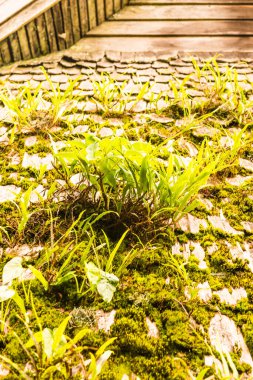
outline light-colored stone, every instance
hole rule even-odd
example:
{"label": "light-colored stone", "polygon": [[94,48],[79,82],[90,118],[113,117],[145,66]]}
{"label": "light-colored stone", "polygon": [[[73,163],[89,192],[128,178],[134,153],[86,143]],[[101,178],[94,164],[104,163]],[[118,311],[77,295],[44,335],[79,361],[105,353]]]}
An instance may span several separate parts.
{"label": "light-colored stone", "polygon": [[241,222],[242,225],[245,230],[250,233],[253,233],[253,222],[248,222],[244,221],[246,222]]}
{"label": "light-colored stone", "polygon": [[247,298],[247,294],[244,288],[240,287],[242,288],[232,289],[232,292],[228,292],[230,291],[226,288],[216,291],[213,292],[214,295],[218,295],[220,299],[220,301],[225,303],[229,305],[235,306],[237,303],[239,301],[244,298]]}
{"label": "light-colored stone", "polygon": [[97,325],[99,330],[103,330],[107,333],[109,333],[111,327],[114,322],[115,317],[116,313],[116,310],[112,310],[111,312],[106,313],[101,310],[97,310],[99,311],[96,311],[96,315]]}
{"label": "light-colored stone", "polygon": [[190,233],[195,234],[199,233],[201,226],[204,230],[205,229],[208,227],[208,224],[206,220],[204,219],[200,219],[195,217],[190,214],[187,214],[187,215],[180,219],[177,224],[180,229],[187,233]]}
{"label": "light-colored stone", "polygon": [[200,195],[199,197],[199,201],[205,206],[208,211],[212,210],[213,206],[213,204],[209,199],[201,197]]}
{"label": "light-colored stone", "polygon": [[39,155],[37,154],[29,155],[29,154],[25,152],[23,157],[22,166],[23,168],[31,167],[35,169],[39,170],[41,166],[45,166],[47,170],[49,170],[53,169],[53,163],[54,159],[52,155],[53,154],[48,154],[44,157],[39,157]]}
{"label": "light-colored stone", "polygon": [[243,168],[245,169],[253,172],[253,162],[250,161],[246,159],[240,158],[239,159],[239,165]]}
{"label": "light-colored stone", "polygon": [[232,257],[234,260],[238,258],[244,260],[244,261],[247,260],[247,264],[250,270],[253,272],[253,245],[246,242],[245,242],[243,246],[238,242],[233,246],[229,243],[227,241],[227,246],[228,246]]}
{"label": "light-colored stone", "polygon": [[222,210],[221,211],[220,216],[208,216],[208,220],[211,224],[213,228],[218,229],[228,234],[237,235],[242,235],[243,233],[242,231],[238,231],[233,228],[226,219],[223,215]]}
{"label": "light-colored stone", "polygon": [[135,101],[128,102],[126,106],[126,110],[129,111],[131,111],[137,113],[145,112],[147,107],[147,103],[145,101],[141,100],[136,103]]}
{"label": "light-colored stone", "polygon": [[14,185],[7,185],[3,186],[0,186],[0,203],[7,202],[7,201],[11,201],[15,200],[15,199],[20,192],[21,190],[21,188]]}
{"label": "light-colored stone", "polygon": [[193,255],[199,260],[199,268],[202,269],[206,269],[207,265],[204,259],[205,259],[205,252],[201,245],[197,242],[189,241],[185,244],[181,245],[177,243],[173,246],[172,247],[172,254],[174,255],[178,254],[181,255],[181,253],[187,262],[192,254]]}
{"label": "light-colored stone", "polygon": [[198,154],[198,150],[194,144],[192,142],[188,141],[182,137],[177,141],[177,142],[180,148],[185,149],[187,150],[191,158],[197,155]]}
{"label": "light-colored stone", "polygon": [[208,281],[205,282],[201,284],[198,284],[197,288],[199,289],[198,291],[198,295],[201,300],[205,302],[209,301],[212,297],[212,291],[208,282]]}
{"label": "light-colored stone", "polygon": [[248,176],[244,176],[246,177],[239,175],[236,176],[232,178],[227,178],[226,181],[228,183],[231,185],[236,186],[240,186],[253,179],[253,176],[252,175]]}
{"label": "light-colored stone", "polygon": [[48,198],[47,197],[48,190],[47,190],[40,184],[31,192],[30,201],[32,203],[37,203]]}
{"label": "light-colored stone", "polygon": [[220,145],[225,148],[230,148],[234,146],[234,139],[233,141],[232,137],[226,136],[222,136],[219,141],[220,141]]}
{"label": "light-colored stone", "polygon": [[79,125],[73,129],[71,133],[72,135],[76,135],[81,134],[88,132],[89,128],[89,125]]}
{"label": "light-colored stone", "polygon": [[18,246],[19,245],[17,245],[12,248],[7,248],[5,251],[6,254],[16,257],[16,256],[25,257],[37,257],[42,250],[43,250],[43,246],[37,245],[39,246],[30,246],[26,244]]}
{"label": "light-colored stone", "polygon": [[159,337],[159,331],[154,321],[153,323],[147,316],[146,318],[146,322],[148,329],[148,336],[154,338],[158,339]]}
{"label": "light-colored stone", "polygon": [[209,332],[209,336],[211,344],[218,352],[229,353],[233,352],[234,348],[241,350],[241,355],[240,359],[241,363],[246,363],[253,367],[253,361],[248,348],[245,342],[241,332],[233,320],[224,315],[218,313],[210,320]]}
{"label": "light-colored stone", "polygon": [[213,127],[203,126],[192,130],[192,134],[197,137],[205,137],[205,136],[209,137],[213,137],[220,133],[220,130],[216,128]]}
{"label": "light-colored stone", "polygon": [[213,243],[211,246],[207,247],[207,251],[209,255],[210,253],[210,255],[217,251],[218,249],[218,247],[216,243]]}
{"label": "light-colored stone", "polygon": [[26,138],[24,144],[26,147],[30,147],[36,144],[37,140],[37,136],[30,136]]}
{"label": "light-colored stone", "polygon": [[108,127],[102,127],[99,131],[98,133],[100,137],[108,137],[113,135],[114,134],[112,129]]}

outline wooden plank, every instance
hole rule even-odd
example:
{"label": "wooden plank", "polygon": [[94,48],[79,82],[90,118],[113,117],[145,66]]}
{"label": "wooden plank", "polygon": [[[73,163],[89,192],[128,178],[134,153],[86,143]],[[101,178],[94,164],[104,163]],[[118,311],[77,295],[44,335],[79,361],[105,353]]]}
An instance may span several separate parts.
{"label": "wooden plank", "polygon": [[131,6],[132,4],[145,5],[150,4],[155,5],[164,4],[171,5],[192,4],[211,4],[209,5],[216,4],[226,5],[231,4],[239,5],[245,4],[252,5],[253,1],[251,0],[130,0],[129,3]]}
{"label": "wooden plank", "polygon": [[121,1],[122,7],[123,7],[129,4],[129,0],[123,0]]}
{"label": "wooden plank", "polygon": [[73,43],[74,39],[73,38],[71,20],[71,15],[69,1],[67,0],[62,0],[61,3],[61,7],[63,16],[64,28],[66,36],[65,39],[66,43],[66,47],[69,47],[74,44]]}
{"label": "wooden plank", "polygon": [[32,3],[29,7],[27,7],[9,20],[0,26],[0,41],[4,39],[8,36],[20,29],[20,28],[39,16],[53,6],[59,2],[64,0],[36,0],[36,1]]}
{"label": "wooden plank", "polygon": [[86,0],[79,0],[79,9],[80,19],[81,37],[82,37],[87,33],[89,29],[88,18],[88,11],[87,4]]}
{"label": "wooden plank", "polygon": [[27,24],[25,28],[26,28],[29,41],[29,44],[32,57],[37,57],[41,54],[39,40],[37,32],[37,28],[35,22],[36,21],[32,21],[28,24]]}
{"label": "wooden plank", "polygon": [[97,23],[98,25],[102,23],[105,19],[105,13],[104,4],[104,0],[96,0],[96,4],[97,18]]}
{"label": "wooden plank", "polygon": [[19,12],[24,8],[31,4],[31,3],[35,1],[36,0],[7,0],[9,1],[5,1],[0,4],[0,25],[2,24],[9,19]]}
{"label": "wooden plank", "polygon": [[45,23],[47,31],[48,40],[50,49],[50,52],[53,52],[58,50],[56,33],[55,34],[54,22],[52,12],[50,8],[49,10],[44,13],[45,19]]}
{"label": "wooden plank", "polygon": [[89,30],[95,27],[96,27],[97,23],[96,14],[96,10],[95,1],[93,0],[87,0],[88,9],[89,25]]}
{"label": "wooden plank", "polygon": [[11,54],[14,61],[17,61],[22,59],[21,52],[20,48],[19,41],[17,33],[13,33],[9,38],[11,50]]}
{"label": "wooden plank", "polygon": [[207,20],[214,19],[218,20],[225,19],[253,19],[253,5],[242,5],[239,7],[236,5],[210,5],[206,4],[206,5],[167,5],[153,6],[155,5],[137,6],[127,6],[118,13],[113,15],[110,19],[117,20],[167,20],[198,19],[196,20],[203,19]]}
{"label": "wooden plank", "polygon": [[1,41],[0,46],[0,50],[2,58],[4,64],[8,64],[12,62],[12,57],[10,51],[9,44],[7,39]]}
{"label": "wooden plank", "polygon": [[21,55],[23,60],[32,58],[31,57],[31,54],[29,44],[25,27],[21,27],[23,28],[19,29],[17,33],[20,45],[21,51]]}
{"label": "wooden plank", "polygon": [[208,21],[203,20],[199,21],[144,21],[140,22],[136,21],[107,21],[88,33],[88,35],[95,36],[171,36],[184,36],[193,35],[208,36],[212,35],[221,36],[245,36],[243,35],[253,36],[253,21],[243,21],[245,22],[237,21]]}
{"label": "wooden plank", "polygon": [[70,1],[71,17],[72,30],[74,42],[77,42],[80,38],[81,37],[79,19],[79,12],[77,0],[72,0]]}
{"label": "wooden plank", "polygon": [[212,56],[217,53],[231,52],[235,55],[237,55],[241,52],[251,52],[253,57],[253,37],[245,37],[243,38],[239,36],[235,37],[195,37],[151,37],[123,37],[88,37],[88,36],[79,41],[78,46],[80,51],[94,52],[94,45],[97,51],[101,51],[112,50],[122,52],[144,52],[146,51],[172,53],[170,54],[180,51],[210,52]]}
{"label": "wooden plank", "polygon": [[121,8],[121,0],[114,0],[114,12],[118,12]]}
{"label": "wooden plank", "polygon": [[52,9],[54,22],[56,35],[58,48],[60,50],[62,50],[66,48],[65,38],[65,34],[63,20],[61,10],[60,3],[57,3]]}
{"label": "wooden plank", "polygon": [[114,7],[113,0],[106,0],[106,7],[105,12],[106,18],[108,18],[112,15],[114,11]]}
{"label": "wooden plank", "polygon": [[42,14],[36,19],[37,29],[39,40],[41,54],[44,55],[50,52],[50,46],[49,44],[47,31],[46,27],[46,23],[44,14]]}

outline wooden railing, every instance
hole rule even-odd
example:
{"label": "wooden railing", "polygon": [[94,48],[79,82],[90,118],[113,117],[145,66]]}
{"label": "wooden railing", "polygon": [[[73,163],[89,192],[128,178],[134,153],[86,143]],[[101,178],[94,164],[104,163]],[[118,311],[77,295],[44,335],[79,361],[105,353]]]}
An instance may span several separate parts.
{"label": "wooden railing", "polygon": [[13,62],[38,57],[53,52],[66,49],[75,43],[81,38],[90,30],[100,24],[114,13],[118,11],[128,3],[128,0],[35,0],[28,6],[23,9],[12,17],[0,23],[0,66]]}

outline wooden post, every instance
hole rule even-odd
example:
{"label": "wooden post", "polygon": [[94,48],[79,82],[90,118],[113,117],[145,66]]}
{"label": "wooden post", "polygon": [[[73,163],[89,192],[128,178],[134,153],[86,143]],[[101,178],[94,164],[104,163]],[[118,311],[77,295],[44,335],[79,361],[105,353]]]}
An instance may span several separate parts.
{"label": "wooden post", "polygon": [[88,32],[89,28],[88,17],[88,11],[87,4],[86,0],[79,0],[79,9],[80,23],[81,37],[85,37],[83,36]]}
{"label": "wooden post", "polygon": [[28,24],[26,26],[28,37],[30,43],[29,44],[31,52],[33,58],[36,57],[37,57],[41,54],[38,36],[37,33],[37,28],[35,23],[35,19],[34,21],[32,21]]}
{"label": "wooden post", "polygon": [[113,0],[106,0],[105,5],[106,3],[106,18],[109,18],[113,13],[114,3],[113,5]]}
{"label": "wooden post", "polygon": [[104,4],[104,0],[96,0],[96,7],[97,19],[97,23],[98,25],[102,23],[105,19],[105,13]]}
{"label": "wooden post", "polygon": [[74,43],[78,41],[79,40],[81,35],[80,31],[79,16],[79,11],[78,4],[77,0],[71,0],[70,4],[71,4],[70,10],[71,8],[71,13],[70,28],[72,24],[72,29],[73,33]]}
{"label": "wooden post", "polygon": [[89,25],[89,30],[95,27],[96,27],[97,23],[96,18],[96,13],[95,0],[87,0],[88,8]]}
{"label": "wooden post", "polygon": [[46,23],[44,14],[43,14],[37,18],[37,30],[39,38],[40,49],[42,54],[44,55],[50,52],[50,47],[49,43],[48,38],[46,27]]}
{"label": "wooden post", "polygon": [[52,10],[53,12],[53,16],[55,28],[55,32],[57,41],[58,49],[61,50],[65,49],[66,47],[64,32],[64,27],[60,3],[59,3],[55,5]]}
{"label": "wooden post", "polygon": [[0,45],[0,49],[2,57],[3,62],[4,64],[8,64],[12,62],[12,59],[9,46],[7,39],[1,41]]}
{"label": "wooden post", "polygon": [[56,35],[54,26],[54,22],[51,9],[49,9],[49,10],[45,12],[45,19],[47,32],[49,45],[50,47],[50,51],[53,52],[58,50]]}
{"label": "wooden post", "polygon": [[20,44],[21,50],[21,55],[23,60],[32,58],[31,57],[31,54],[29,46],[29,44],[25,27],[21,27],[23,28],[19,29],[17,33]]}
{"label": "wooden post", "polygon": [[18,37],[17,33],[13,33],[9,38],[11,49],[13,60],[16,61],[21,60],[21,53],[19,43]]}
{"label": "wooden post", "polygon": [[64,25],[64,29],[66,36],[66,47],[71,47],[69,46],[73,45],[74,40],[73,39],[71,21],[71,15],[69,1],[67,0],[62,0],[61,2],[63,17]]}

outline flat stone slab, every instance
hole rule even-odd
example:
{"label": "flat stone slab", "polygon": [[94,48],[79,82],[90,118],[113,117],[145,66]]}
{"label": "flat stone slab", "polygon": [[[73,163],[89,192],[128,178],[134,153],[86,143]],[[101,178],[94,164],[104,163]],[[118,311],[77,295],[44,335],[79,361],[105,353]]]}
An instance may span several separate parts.
{"label": "flat stone slab", "polygon": [[7,202],[7,201],[11,201],[15,200],[18,194],[20,193],[21,189],[21,188],[14,185],[7,185],[3,186],[0,186],[0,203]]}
{"label": "flat stone slab", "polygon": [[245,342],[242,334],[240,330],[236,325],[234,321],[226,316],[218,313],[210,320],[209,332],[209,336],[211,344],[218,352],[228,353],[233,352],[234,348],[236,347],[241,350],[241,355],[240,359],[241,363],[248,363],[253,369],[253,361],[248,348]]}

